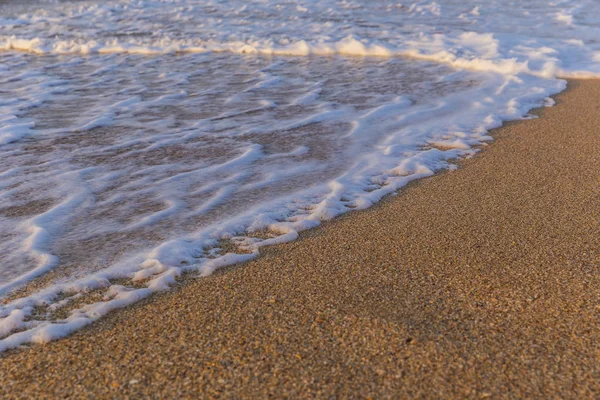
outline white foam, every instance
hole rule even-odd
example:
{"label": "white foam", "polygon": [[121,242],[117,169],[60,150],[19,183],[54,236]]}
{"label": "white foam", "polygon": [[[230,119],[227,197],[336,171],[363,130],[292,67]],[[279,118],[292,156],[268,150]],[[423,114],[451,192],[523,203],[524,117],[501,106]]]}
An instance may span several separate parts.
{"label": "white foam", "polygon": [[[15,115],[11,115],[0,120],[0,145],[7,144],[21,139],[27,136],[34,134],[32,128],[34,127],[34,123],[31,121],[23,121],[19,120]],[[7,102],[5,106],[10,104]]]}

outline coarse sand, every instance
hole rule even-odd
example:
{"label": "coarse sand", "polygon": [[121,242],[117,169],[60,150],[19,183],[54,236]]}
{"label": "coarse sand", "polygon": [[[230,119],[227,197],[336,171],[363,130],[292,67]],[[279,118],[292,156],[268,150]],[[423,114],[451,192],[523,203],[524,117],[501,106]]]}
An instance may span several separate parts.
{"label": "coarse sand", "polygon": [[306,233],[296,242],[263,249],[257,260],[218,272],[208,278],[190,279],[175,289],[113,313],[66,339],[0,354],[0,398],[269,398],[597,398],[600,394],[600,80],[570,81],[568,90],[556,97],[557,106],[535,112],[542,118],[508,124],[492,133],[497,140],[474,158],[460,162],[460,168],[415,183],[369,210],[347,214]]}

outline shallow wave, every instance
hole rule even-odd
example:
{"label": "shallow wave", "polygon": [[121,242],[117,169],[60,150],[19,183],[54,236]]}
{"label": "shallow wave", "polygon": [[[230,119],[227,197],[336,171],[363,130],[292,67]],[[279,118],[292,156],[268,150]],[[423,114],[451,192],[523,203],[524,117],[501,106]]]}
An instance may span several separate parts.
{"label": "shallow wave", "polygon": [[383,1],[215,2],[181,0],[121,1],[98,4],[87,2],[4,5],[0,23],[0,117],[0,250],[5,255],[0,268],[0,351],[29,342],[44,342],[66,335],[109,312],[168,287],[185,271],[208,275],[218,267],[254,258],[263,246],[297,239],[299,232],[350,210],[366,208],[411,181],[453,167],[452,159],[472,156],[491,139],[487,132],[507,120],[523,118],[531,108],[553,104],[548,98],[566,87],[556,76],[595,76],[600,70],[599,20],[592,11],[595,2],[489,2],[484,4],[449,1],[393,5]]}
{"label": "shallow wave", "polygon": [[37,8],[31,5],[5,9],[6,17],[0,19],[0,50],[19,50],[41,54],[84,54],[99,53],[164,54],[184,52],[216,52],[255,53],[279,55],[327,55],[336,54],[370,56],[410,56],[450,64],[456,67],[507,73],[531,73],[541,76],[587,76],[600,74],[597,59],[600,54],[600,45],[596,39],[600,33],[600,17],[596,12],[597,4],[594,0],[546,2],[541,0],[527,2],[515,1],[468,2],[448,0],[441,2],[419,1],[408,4],[392,4],[386,1],[306,1],[288,2],[264,1],[228,1],[152,0],[148,1],[122,0],[99,4],[92,2],[61,3]]}

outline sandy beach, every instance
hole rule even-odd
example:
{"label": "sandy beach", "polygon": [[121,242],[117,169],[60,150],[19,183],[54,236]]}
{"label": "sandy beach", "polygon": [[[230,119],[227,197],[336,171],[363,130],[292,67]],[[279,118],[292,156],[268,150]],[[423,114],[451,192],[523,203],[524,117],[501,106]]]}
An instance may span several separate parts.
{"label": "sandy beach", "polygon": [[557,106],[536,111],[542,118],[511,123],[491,133],[497,140],[476,156],[460,163],[459,169],[418,181],[369,210],[351,213],[305,233],[296,242],[263,249],[257,260],[218,272],[206,278],[188,280],[179,287],[108,315],[97,323],[63,340],[0,354],[0,398],[269,398],[595,398],[600,392],[600,126],[600,80],[571,81],[569,89],[556,97]]}

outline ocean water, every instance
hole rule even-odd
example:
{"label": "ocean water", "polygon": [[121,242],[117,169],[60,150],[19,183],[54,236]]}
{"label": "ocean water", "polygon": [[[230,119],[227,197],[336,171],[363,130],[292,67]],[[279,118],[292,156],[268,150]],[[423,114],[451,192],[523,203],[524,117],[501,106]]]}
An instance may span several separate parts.
{"label": "ocean water", "polygon": [[[296,239],[299,232],[346,212],[366,208],[412,181],[454,167],[453,160],[474,155],[492,139],[487,132],[508,120],[527,118],[530,109],[554,104],[549,97],[565,89],[564,77],[594,77],[600,75],[600,4],[596,1],[376,1],[207,1],[191,0],[37,1],[0,1],[0,254],[0,350],[62,337],[111,311],[167,288],[185,271],[206,276],[219,267],[257,257],[262,246]],[[14,292],[38,277],[48,282],[19,296]]]}

